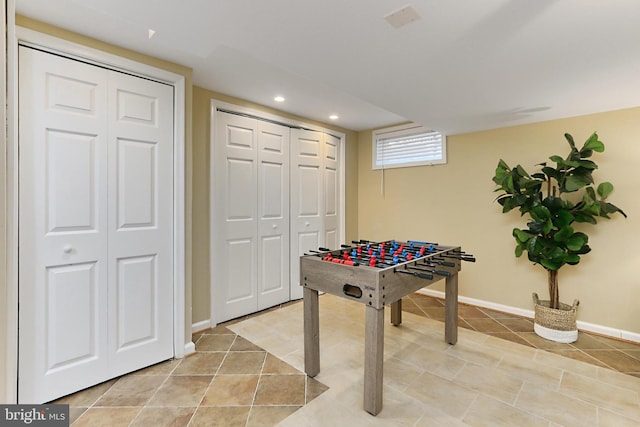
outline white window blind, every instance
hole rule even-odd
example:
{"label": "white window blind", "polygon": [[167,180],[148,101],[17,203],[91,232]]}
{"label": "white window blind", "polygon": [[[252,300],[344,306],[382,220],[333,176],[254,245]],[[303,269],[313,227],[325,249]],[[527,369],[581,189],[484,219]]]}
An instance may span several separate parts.
{"label": "white window blind", "polygon": [[446,163],[446,138],[440,133],[415,124],[411,124],[373,131],[373,168],[377,169],[403,167],[438,164]]}

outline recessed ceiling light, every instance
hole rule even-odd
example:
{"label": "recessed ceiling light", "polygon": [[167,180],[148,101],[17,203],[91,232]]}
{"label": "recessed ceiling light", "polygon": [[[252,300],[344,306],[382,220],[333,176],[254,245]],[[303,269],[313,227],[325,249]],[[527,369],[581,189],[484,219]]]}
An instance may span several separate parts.
{"label": "recessed ceiling light", "polygon": [[339,115],[333,114],[329,116],[329,119],[334,120],[336,120],[340,117],[338,116]]}
{"label": "recessed ceiling light", "polygon": [[275,98],[274,96],[274,101],[279,102],[284,102],[285,100],[286,99],[282,96],[276,96]]}

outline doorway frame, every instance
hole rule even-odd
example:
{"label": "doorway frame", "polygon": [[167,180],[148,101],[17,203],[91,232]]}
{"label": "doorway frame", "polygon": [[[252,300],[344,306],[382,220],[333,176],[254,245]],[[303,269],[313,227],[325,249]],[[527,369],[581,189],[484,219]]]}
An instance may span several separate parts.
{"label": "doorway frame", "polygon": [[[213,167],[215,167],[215,159],[213,147],[216,142],[215,136],[216,116],[218,108],[237,114],[242,114],[291,127],[297,127],[329,134],[340,138],[339,169],[338,179],[341,191],[338,209],[340,217],[340,225],[339,240],[344,242],[346,234],[346,173],[345,169],[346,161],[346,135],[342,132],[306,122],[302,119],[289,118],[281,115],[257,108],[249,107],[223,101],[215,98],[211,98],[209,121],[210,125],[209,138],[210,149],[209,158],[210,169],[209,174],[209,217],[210,221],[209,252],[209,264],[213,266],[214,258],[214,241],[219,237],[215,235],[213,224],[213,214],[216,202],[213,198],[214,180]],[[215,296],[214,292],[215,272],[210,268],[209,281],[210,300],[209,304],[210,310],[209,319],[198,323],[193,326],[193,331],[216,327],[217,323],[215,308]],[[291,291],[295,284],[289,283],[289,295],[291,301]]]}
{"label": "doorway frame", "polygon": [[185,209],[186,205],[185,128],[185,108],[186,87],[185,76],[80,44],[29,29],[13,25],[8,27],[8,89],[7,93],[8,103],[7,113],[8,117],[6,172],[7,184],[6,192],[7,212],[6,282],[7,300],[6,349],[7,360],[4,381],[0,386],[4,391],[7,402],[17,403],[19,350],[18,345],[18,294],[19,290],[18,275],[18,199],[19,195],[18,184],[18,45],[23,44],[48,52],[141,77],[150,79],[171,85],[174,89],[174,129],[173,133],[174,149],[173,174],[174,195],[173,204],[173,259],[174,263],[173,284],[173,352],[175,358],[181,358],[195,350],[191,337],[186,334],[185,325],[190,324],[190,320],[186,319],[185,294]]}

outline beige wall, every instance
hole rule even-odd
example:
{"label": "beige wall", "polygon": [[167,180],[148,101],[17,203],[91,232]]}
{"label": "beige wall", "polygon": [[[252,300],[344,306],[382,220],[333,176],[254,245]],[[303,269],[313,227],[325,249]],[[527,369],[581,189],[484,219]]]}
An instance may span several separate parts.
{"label": "beige wall", "polygon": [[[448,137],[448,164],[439,166],[391,169],[384,172],[384,196],[381,195],[381,172],[371,170],[371,132],[359,132],[358,217],[358,231],[361,238],[376,240],[392,238],[436,241],[442,244],[456,244],[477,256],[477,263],[464,263],[460,279],[460,295],[495,303],[532,310],[531,294],[534,290],[547,299],[546,271],[523,258],[515,258],[511,229],[525,226],[518,213],[503,214],[494,199],[492,178],[498,161],[501,157],[512,166],[519,162],[530,172],[534,164],[545,161],[554,153],[566,157],[566,143],[562,134],[569,131],[580,144],[595,130],[607,149],[594,158],[601,168],[593,174],[597,182],[610,180],[616,188],[609,200],[625,210],[629,218],[602,219],[596,227],[584,225],[583,230],[588,233],[592,250],[578,266],[566,266],[559,273],[561,299],[567,303],[579,298],[578,320],[640,334],[640,281],[637,267],[640,263],[640,249],[635,247],[635,236],[640,235],[640,199],[635,192],[640,185],[640,108],[626,110],[452,136]],[[434,289],[443,290],[438,284]]]}
{"label": "beige wall", "polygon": [[357,136],[355,132],[289,114],[195,86],[193,92],[193,202],[193,323],[210,319],[209,264],[209,225],[210,212],[209,208],[210,147],[210,100],[214,99],[320,126],[326,128],[334,129],[345,134],[346,138],[346,157],[345,161],[346,177],[346,237],[348,241],[357,238],[357,181],[358,151]]}

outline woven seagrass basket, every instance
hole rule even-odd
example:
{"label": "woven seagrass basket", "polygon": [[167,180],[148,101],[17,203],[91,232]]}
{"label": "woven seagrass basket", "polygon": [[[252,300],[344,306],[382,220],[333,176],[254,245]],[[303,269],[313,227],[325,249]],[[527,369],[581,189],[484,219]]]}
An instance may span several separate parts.
{"label": "woven seagrass basket", "polygon": [[533,293],[533,299],[535,311],[535,322],[540,325],[550,329],[561,331],[573,331],[577,329],[576,323],[578,300],[574,300],[573,305],[569,305],[564,303],[560,303],[560,308],[556,309],[550,308],[550,301],[543,300],[539,300],[537,293]]}

